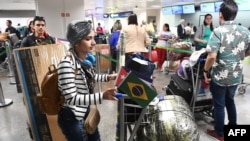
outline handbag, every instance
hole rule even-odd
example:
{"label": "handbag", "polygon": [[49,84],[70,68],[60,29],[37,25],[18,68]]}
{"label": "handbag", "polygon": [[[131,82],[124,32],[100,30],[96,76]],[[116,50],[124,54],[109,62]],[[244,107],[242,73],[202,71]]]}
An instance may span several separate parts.
{"label": "handbag", "polygon": [[84,123],[84,127],[85,131],[89,134],[93,134],[96,130],[100,121],[100,114],[98,109],[96,105],[90,105],[90,111],[87,116]]}
{"label": "handbag", "polygon": [[153,72],[155,68],[155,64],[141,54],[135,53],[137,54],[131,54],[126,61],[125,67],[131,70],[141,74],[150,78],[153,73]]}

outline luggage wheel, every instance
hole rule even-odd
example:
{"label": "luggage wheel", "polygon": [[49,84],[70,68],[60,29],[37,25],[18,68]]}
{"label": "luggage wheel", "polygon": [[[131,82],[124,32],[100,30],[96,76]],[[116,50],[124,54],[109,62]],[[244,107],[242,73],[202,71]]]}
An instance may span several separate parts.
{"label": "luggage wheel", "polygon": [[238,89],[238,93],[241,94],[245,94],[246,90],[246,86],[240,86]]}
{"label": "luggage wheel", "polygon": [[212,107],[207,109],[206,109],[202,111],[202,114],[206,116],[208,116],[212,118],[213,118],[214,115],[213,114],[214,108]]}

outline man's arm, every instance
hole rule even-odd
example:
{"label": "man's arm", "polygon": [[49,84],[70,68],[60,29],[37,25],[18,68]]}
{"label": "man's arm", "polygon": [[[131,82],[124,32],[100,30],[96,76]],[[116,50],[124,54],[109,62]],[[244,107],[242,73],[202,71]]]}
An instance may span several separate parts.
{"label": "man's arm", "polygon": [[207,56],[204,68],[204,71],[209,71],[212,66],[214,63],[216,59],[217,55],[216,53],[208,53],[208,56]]}
{"label": "man's arm", "polygon": [[204,77],[206,83],[209,83],[211,80],[208,75],[211,73],[209,71],[215,62],[217,58],[217,54],[219,51],[220,46],[221,48],[221,39],[220,37],[218,38],[217,34],[220,34],[218,33],[216,34],[217,29],[214,29],[214,30],[211,35],[206,48],[208,54],[206,60],[205,65],[203,69]]}

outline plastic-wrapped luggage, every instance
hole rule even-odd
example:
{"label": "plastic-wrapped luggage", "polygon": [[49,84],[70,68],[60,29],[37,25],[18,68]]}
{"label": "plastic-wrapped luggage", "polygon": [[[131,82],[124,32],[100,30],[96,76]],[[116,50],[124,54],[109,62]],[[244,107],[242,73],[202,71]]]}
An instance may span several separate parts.
{"label": "plastic-wrapped luggage", "polygon": [[143,135],[140,139],[140,140],[147,141],[198,141],[199,139],[199,134],[195,120],[193,115],[189,108],[189,107],[183,98],[179,96],[170,95],[163,98],[165,99],[160,101],[154,106],[149,106],[149,112],[148,119],[151,123],[147,125],[145,125]]}
{"label": "plastic-wrapped luggage", "polygon": [[[173,51],[169,51],[169,59],[173,61],[179,60],[185,57],[190,56],[190,54],[184,53]],[[174,43],[171,47],[180,49],[185,50],[191,50],[191,48],[192,44],[188,42],[176,42],[178,43]]]}

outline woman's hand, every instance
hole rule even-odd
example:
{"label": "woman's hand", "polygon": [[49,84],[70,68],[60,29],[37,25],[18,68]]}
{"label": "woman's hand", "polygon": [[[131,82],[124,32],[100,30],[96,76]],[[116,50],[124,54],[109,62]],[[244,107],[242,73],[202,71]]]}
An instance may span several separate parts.
{"label": "woman's hand", "polygon": [[202,41],[203,44],[207,44],[207,41],[206,40],[202,40]]}
{"label": "woman's hand", "polygon": [[115,96],[115,95],[117,92],[118,91],[114,88],[110,88],[106,90],[103,94],[103,99],[108,100],[118,100]]}
{"label": "woman's hand", "polygon": [[113,80],[115,80],[117,76],[116,72],[115,74],[110,74],[107,76],[108,80],[108,81]]}

